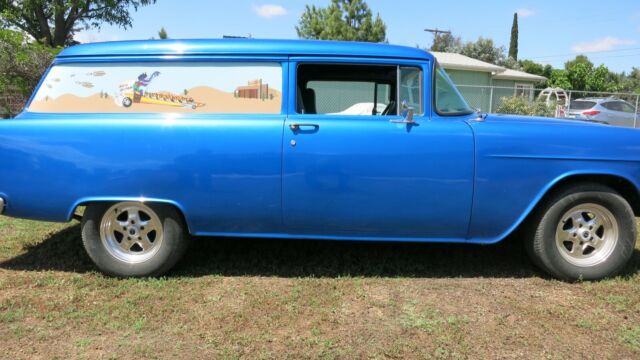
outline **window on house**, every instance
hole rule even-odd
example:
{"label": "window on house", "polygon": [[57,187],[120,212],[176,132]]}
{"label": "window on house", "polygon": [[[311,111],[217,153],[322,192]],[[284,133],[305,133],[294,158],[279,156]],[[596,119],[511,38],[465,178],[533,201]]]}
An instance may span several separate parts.
{"label": "window on house", "polygon": [[534,88],[532,84],[528,84],[516,83],[515,86],[515,91],[514,95],[517,96],[521,96],[526,97],[532,99],[533,97],[533,90]]}

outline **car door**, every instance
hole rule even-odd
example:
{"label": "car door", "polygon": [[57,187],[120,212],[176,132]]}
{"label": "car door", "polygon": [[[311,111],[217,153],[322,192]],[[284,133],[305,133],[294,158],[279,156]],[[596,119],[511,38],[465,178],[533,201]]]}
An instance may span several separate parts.
{"label": "car door", "polygon": [[[286,230],[294,234],[329,237],[415,239],[465,239],[468,230],[473,184],[473,136],[470,128],[465,122],[431,118],[430,91],[432,63],[425,61],[358,60],[291,58],[289,78],[289,114],[284,127],[283,156],[283,220]],[[413,123],[405,123],[398,104],[404,100],[414,108]]]}

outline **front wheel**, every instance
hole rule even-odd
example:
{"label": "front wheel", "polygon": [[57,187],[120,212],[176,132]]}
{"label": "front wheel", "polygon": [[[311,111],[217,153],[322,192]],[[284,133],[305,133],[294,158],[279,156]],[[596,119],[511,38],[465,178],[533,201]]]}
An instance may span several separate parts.
{"label": "front wheel", "polygon": [[558,278],[569,281],[584,280],[597,280],[614,275],[623,269],[632,256],[636,241],[636,226],[634,214],[628,202],[613,190],[607,187],[596,184],[575,186],[568,188],[552,197],[542,204],[541,209],[535,214],[527,243],[527,249],[534,262],[545,271]]}
{"label": "front wheel", "polygon": [[84,214],[82,224],[82,237],[84,246],[88,254],[100,270],[110,275],[127,277],[158,276],[169,270],[180,259],[187,249],[188,241],[188,235],[182,217],[176,209],[167,205],[151,205],[135,202],[123,202],[114,204],[93,204],[88,206]]}

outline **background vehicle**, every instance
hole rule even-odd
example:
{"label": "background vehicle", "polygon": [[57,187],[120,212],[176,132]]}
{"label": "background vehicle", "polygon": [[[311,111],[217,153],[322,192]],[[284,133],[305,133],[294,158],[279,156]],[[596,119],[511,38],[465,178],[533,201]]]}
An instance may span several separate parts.
{"label": "background vehicle", "polygon": [[568,118],[573,118],[605,122],[610,125],[628,127],[634,127],[634,123],[636,116],[636,110],[633,105],[623,100],[615,98],[584,98],[582,99],[572,100],[566,116]]}
{"label": "background vehicle", "polygon": [[[243,40],[173,40],[120,42],[74,46],[61,51],[25,110],[18,118],[0,123],[0,214],[46,221],[70,221],[79,206],[87,207],[82,218],[83,243],[100,270],[118,276],[156,276],[170,269],[186,250],[190,235],[245,237],[492,244],[503,240],[517,229],[524,229],[526,246],[537,266],[562,280],[599,279],[618,273],[632,257],[636,236],[635,215],[640,215],[640,134],[637,130],[578,121],[520,116],[479,114],[472,110],[431,54],[417,48],[365,43],[309,41]],[[181,107],[161,102],[123,104],[109,95],[128,79],[138,79],[140,93],[187,98],[207,106]],[[163,74],[150,82],[147,74]]]}

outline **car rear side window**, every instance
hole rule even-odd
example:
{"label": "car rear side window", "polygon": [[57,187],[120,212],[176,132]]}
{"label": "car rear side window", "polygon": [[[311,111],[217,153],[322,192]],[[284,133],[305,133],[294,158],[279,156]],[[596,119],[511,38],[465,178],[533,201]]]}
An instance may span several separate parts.
{"label": "car rear side window", "polygon": [[177,112],[196,113],[252,113],[275,114],[281,113],[282,96],[282,66],[277,63],[185,63],[144,62],[140,63],[63,64],[54,66],[48,73],[29,106],[30,112],[63,113],[173,113]]}
{"label": "car rear side window", "polygon": [[596,102],[593,101],[575,100],[570,102],[570,109],[575,110],[585,110],[590,109],[596,105]]}

